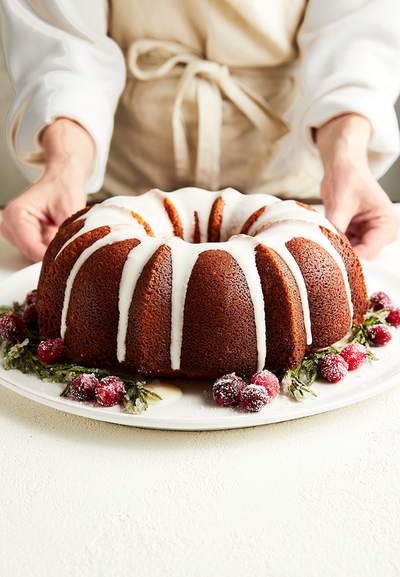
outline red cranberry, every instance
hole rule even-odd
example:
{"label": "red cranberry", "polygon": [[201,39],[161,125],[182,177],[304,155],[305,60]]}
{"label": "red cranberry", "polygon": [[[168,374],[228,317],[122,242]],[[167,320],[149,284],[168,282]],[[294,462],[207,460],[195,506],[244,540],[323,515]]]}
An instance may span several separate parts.
{"label": "red cranberry", "polygon": [[125,386],[121,379],[117,377],[113,376],[109,376],[102,379],[97,386],[95,390],[96,399],[99,404],[103,406],[108,407],[118,404],[122,399],[126,391]]}
{"label": "red cranberry", "polygon": [[99,384],[98,379],[92,374],[87,374],[85,373],[80,375],[70,383],[70,394],[77,399],[82,400],[89,400],[95,397],[95,392],[96,388]]}
{"label": "red cranberry", "polygon": [[216,380],[213,386],[213,396],[216,403],[221,406],[233,405],[238,403],[241,391],[247,386],[243,379],[238,376],[234,373],[231,373],[223,376]]}
{"label": "red cranberry", "polygon": [[342,356],[333,354],[328,354],[324,356],[321,362],[320,370],[323,377],[329,381],[334,383],[338,382],[347,376],[348,370],[348,365],[346,361]]}
{"label": "red cranberry", "polygon": [[67,348],[64,342],[61,338],[43,341],[39,344],[37,351],[38,356],[41,361],[46,364],[63,363],[66,361],[68,354]]}
{"label": "red cranberry", "polygon": [[375,311],[383,309],[388,307],[392,302],[392,301],[388,295],[382,291],[381,291],[374,293],[370,298],[370,305],[373,311]]}
{"label": "red cranberry", "polygon": [[386,318],[386,322],[390,325],[396,328],[400,326],[400,308],[393,304],[392,304],[387,307],[389,312]]}
{"label": "red cranberry", "polygon": [[261,370],[252,376],[250,383],[251,384],[262,386],[266,389],[269,395],[274,398],[279,394],[280,390],[280,384],[278,378],[271,372],[267,370]]}
{"label": "red cranberry", "polygon": [[3,338],[7,340],[9,344],[14,344],[22,339],[25,328],[25,324],[21,318],[14,314],[9,312],[5,316],[0,319],[0,334]]}
{"label": "red cranberry", "polygon": [[36,328],[38,325],[38,317],[35,304],[29,304],[25,309],[22,316],[22,319],[25,323],[27,327],[32,328]]}
{"label": "red cranberry", "polygon": [[352,343],[344,347],[340,354],[348,364],[348,370],[354,370],[362,366],[365,362],[367,358],[367,350],[364,346],[359,343]]}
{"label": "red cranberry", "polygon": [[369,327],[367,335],[369,341],[372,346],[377,347],[384,346],[390,342],[392,338],[390,328],[386,325],[379,324]]}
{"label": "red cranberry", "polygon": [[35,304],[36,302],[37,290],[35,289],[31,291],[26,295],[26,304],[28,305]]}
{"label": "red cranberry", "polygon": [[258,412],[271,401],[271,397],[268,393],[264,386],[250,384],[241,392],[240,399],[240,406],[245,410],[249,412]]}

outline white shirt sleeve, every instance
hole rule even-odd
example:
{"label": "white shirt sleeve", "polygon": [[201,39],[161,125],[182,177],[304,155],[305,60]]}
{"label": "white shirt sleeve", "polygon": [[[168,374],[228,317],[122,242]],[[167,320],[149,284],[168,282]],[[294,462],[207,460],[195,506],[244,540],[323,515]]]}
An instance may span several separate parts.
{"label": "white shirt sleeve", "polygon": [[311,139],[311,127],[319,127],[332,118],[346,112],[358,113],[370,121],[372,128],[372,136],[369,146],[369,157],[371,168],[376,178],[384,174],[399,154],[399,131],[394,106],[400,90],[400,0],[309,0],[304,21],[298,36],[302,64],[301,69],[301,80],[304,93],[294,112],[293,127],[296,141],[297,158],[307,162],[306,157],[318,158],[318,152]]}
{"label": "white shirt sleeve", "polygon": [[71,118],[85,127],[94,139],[97,149],[96,163],[88,179],[87,188],[89,192],[97,191],[102,185],[113,128],[115,110],[125,83],[125,65],[123,56],[118,46],[106,35],[107,25],[107,9],[105,0],[56,0],[49,2],[42,0],[2,0],[3,27],[2,32],[11,80],[15,88],[16,96],[9,113],[7,132],[9,136],[9,145],[20,167],[32,182],[39,177],[43,169],[43,156],[39,138],[42,128],[58,117]]}

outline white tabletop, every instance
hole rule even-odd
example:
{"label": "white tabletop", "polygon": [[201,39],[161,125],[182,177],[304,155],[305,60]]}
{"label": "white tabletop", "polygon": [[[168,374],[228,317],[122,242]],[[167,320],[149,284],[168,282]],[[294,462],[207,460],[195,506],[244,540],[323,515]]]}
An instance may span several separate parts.
{"label": "white tabletop", "polygon": [[[179,576],[254,576],[292,577],[399,576],[400,567],[400,374],[399,384],[377,396],[345,408],[297,420],[251,428],[206,432],[181,432],[140,429],[96,421],[61,412],[25,398],[0,385],[1,477],[0,574],[6,576]],[[12,246],[0,239],[0,280],[30,264]],[[373,264],[393,273],[395,263],[399,263],[400,240],[385,249]]]}

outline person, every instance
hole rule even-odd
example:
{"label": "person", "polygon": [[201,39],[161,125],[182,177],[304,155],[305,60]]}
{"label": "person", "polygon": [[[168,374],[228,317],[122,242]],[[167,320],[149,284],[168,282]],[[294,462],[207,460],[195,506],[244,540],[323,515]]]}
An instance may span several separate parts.
{"label": "person", "polygon": [[399,154],[399,133],[393,105],[399,93],[400,73],[400,4],[395,0],[338,0],[333,4],[322,0],[168,0],[63,0],[29,3],[24,0],[1,0],[5,49],[16,96],[8,120],[9,143],[16,160],[34,183],[4,207],[0,233],[33,261],[40,260],[62,220],[86,205],[88,193],[93,201],[105,195],[138,194],[154,186],[168,191],[185,185],[217,190],[231,185],[248,194],[263,192],[286,198],[311,198],[321,195],[328,219],[348,235],[360,258],[371,259],[398,235],[399,220],[390,200],[377,181]]}

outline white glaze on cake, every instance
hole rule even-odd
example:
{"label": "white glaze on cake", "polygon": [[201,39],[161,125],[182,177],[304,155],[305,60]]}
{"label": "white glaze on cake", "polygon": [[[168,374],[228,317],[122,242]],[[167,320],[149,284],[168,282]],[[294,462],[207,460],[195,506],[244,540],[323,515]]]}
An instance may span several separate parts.
{"label": "white glaze on cake", "polygon": [[[247,280],[253,306],[258,348],[258,370],[264,367],[267,352],[264,304],[261,284],[255,263],[255,248],[260,243],[274,250],[286,262],[298,286],[303,309],[304,321],[308,345],[312,344],[312,331],[306,287],[300,269],[285,244],[297,236],[316,242],[330,254],[337,264],[342,274],[347,293],[349,308],[352,314],[351,294],[346,269],[340,256],[320,229],[320,225],[337,235],[336,229],[322,216],[299,205],[294,201],[282,201],[268,195],[258,195],[246,196],[233,189],[213,192],[189,188],[167,193],[155,189],[137,197],[114,197],[92,208],[80,218],[84,220],[84,226],[64,246],[61,251],[82,234],[102,226],[111,228],[108,234],[83,251],[70,272],[66,287],[62,317],[61,335],[63,339],[67,329],[66,322],[71,291],[76,276],[84,262],[98,249],[118,241],[135,238],[141,243],[131,250],[123,268],[119,294],[119,322],[117,342],[117,358],[120,363],[126,358],[126,340],[128,312],[136,285],[145,264],[161,245],[170,246],[172,259],[172,296],[170,357],[172,369],[180,369],[184,304],[190,275],[199,255],[206,250],[224,250],[232,256],[243,271]],[[224,201],[224,209],[220,232],[221,243],[207,243],[207,236],[209,215],[214,202],[221,195]],[[164,207],[164,198],[169,199],[177,211],[182,223],[184,240],[174,236],[172,224]],[[264,210],[250,227],[247,235],[238,234],[249,217],[265,206]],[[195,224],[194,212],[197,212],[201,243],[191,245]],[[156,238],[150,237],[134,215],[139,215],[151,228]]]}

